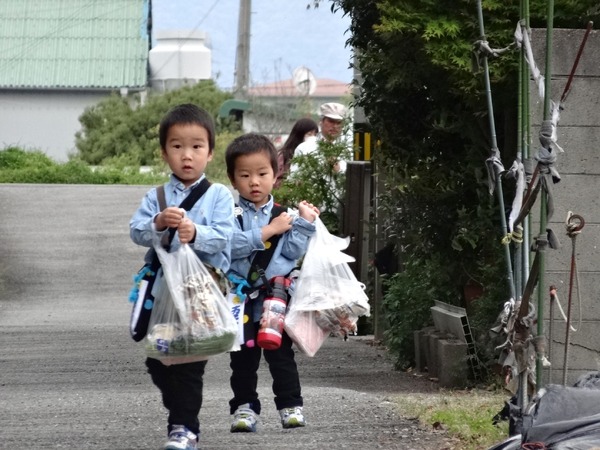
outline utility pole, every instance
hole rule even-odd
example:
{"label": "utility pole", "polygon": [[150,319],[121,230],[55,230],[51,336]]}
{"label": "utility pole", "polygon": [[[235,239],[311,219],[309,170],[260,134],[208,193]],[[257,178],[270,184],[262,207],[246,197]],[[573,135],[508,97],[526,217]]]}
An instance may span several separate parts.
{"label": "utility pole", "polygon": [[238,23],[238,37],[234,77],[235,83],[234,93],[238,96],[243,97],[248,87],[249,79],[250,36],[251,1],[252,0],[240,0],[239,16]]}

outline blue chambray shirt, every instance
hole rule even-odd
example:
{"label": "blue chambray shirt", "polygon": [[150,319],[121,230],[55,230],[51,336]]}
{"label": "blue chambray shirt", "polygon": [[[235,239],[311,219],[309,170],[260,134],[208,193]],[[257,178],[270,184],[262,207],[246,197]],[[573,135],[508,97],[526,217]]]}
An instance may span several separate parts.
{"label": "blue chambray shirt", "polygon": [[[201,261],[221,270],[225,273],[229,270],[231,259],[231,243],[234,227],[234,201],[230,189],[222,184],[214,183],[186,214],[194,222],[196,229],[195,241],[191,245]],[[152,238],[155,231],[154,218],[160,211],[156,187],[147,192],[139,207],[130,220],[130,236],[134,243],[146,247],[151,247],[145,256],[145,261],[150,262],[153,254],[152,243]],[[170,181],[164,185],[165,190],[166,206],[178,206],[189,194],[191,190],[205,177],[204,175],[191,186],[187,188],[171,174]],[[181,245],[176,232],[171,245],[171,251],[175,250]],[[156,232],[159,236],[168,233],[168,229]]]}
{"label": "blue chambray shirt", "polygon": [[[264,205],[257,209],[254,204],[241,197],[238,202],[242,210],[242,219],[244,230],[240,226],[239,221],[235,219],[234,230],[231,251],[231,270],[246,278],[251,266],[251,260],[257,252],[266,250],[261,238],[261,228],[269,223],[272,208],[274,203],[271,195],[269,201]],[[266,270],[266,278],[270,279],[276,276],[286,275],[296,266],[297,260],[303,256],[307,249],[309,237],[314,234],[316,226],[303,218],[297,217],[293,220],[292,228],[282,235],[273,254],[272,258]],[[262,301],[260,296],[253,310],[253,321],[259,321],[262,310]],[[254,286],[262,286],[262,280],[258,279]]]}

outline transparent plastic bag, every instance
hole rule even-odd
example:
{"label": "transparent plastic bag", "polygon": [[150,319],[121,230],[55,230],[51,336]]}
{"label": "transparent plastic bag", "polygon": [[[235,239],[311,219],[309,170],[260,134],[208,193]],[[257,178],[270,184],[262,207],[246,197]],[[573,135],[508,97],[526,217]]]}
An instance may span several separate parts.
{"label": "transparent plastic bag", "polygon": [[289,337],[296,336],[295,341],[299,348],[303,346],[314,349],[316,345],[320,346],[325,336],[331,334],[344,337],[356,332],[356,323],[361,315],[370,316],[370,307],[364,284],[357,280],[348,263],[354,261],[354,258],[341,252],[349,245],[349,240],[331,235],[321,220],[316,218],[316,231],[310,239],[300,272],[290,292],[291,301],[286,322]]}
{"label": "transparent plastic bag", "polygon": [[314,356],[323,344],[329,333],[321,328],[316,321],[316,311],[302,311],[296,308],[290,307],[285,318],[285,330],[288,335],[296,345],[301,352],[310,357]]}
{"label": "transparent plastic bag", "polygon": [[148,333],[146,339],[146,353],[148,357],[158,359],[167,364],[174,364],[202,360],[209,356],[240,349],[237,340],[237,325],[226,300],[217,282],[189,245],[183,244],[174,253],[169,253],[159,245],[154,245],[161,263],[163,274],[150,320]]}

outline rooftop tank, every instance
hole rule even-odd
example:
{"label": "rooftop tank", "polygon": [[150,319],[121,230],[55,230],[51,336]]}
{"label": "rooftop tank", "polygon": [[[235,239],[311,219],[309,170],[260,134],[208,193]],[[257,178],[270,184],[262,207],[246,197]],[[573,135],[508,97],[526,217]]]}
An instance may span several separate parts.
{"label": "rooftop tank", "polygon": [[195,30],[164,30],[156,32],[156,43],[149,53],[150,76],[152,88],[163,91],[176,89],[185,85],[195,84],[200,80],[211,78],[211,51],[206,47],[205,43],[207,36],[206,32]]}

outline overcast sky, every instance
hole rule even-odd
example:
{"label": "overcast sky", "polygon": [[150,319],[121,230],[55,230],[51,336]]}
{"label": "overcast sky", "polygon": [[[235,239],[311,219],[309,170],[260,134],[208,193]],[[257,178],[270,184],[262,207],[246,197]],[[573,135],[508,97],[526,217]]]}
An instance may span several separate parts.
{"label": "overcast sky", "polygon": [[[306,5],[312,0],[252,0],[250,66],[251,84],[261,84],[291,78],[292,70],[299,66],[307,66],[317,78],[329,78],[349,83],[353,78],[350,67],[351,50],[344,45],[348,37],[349,17],[342,17],[341,12],[331,13],[330,8],[331,2],[325,0],[318,9],[307,9]],[[153,31],[177,29],[186,30],[198,30],[207,32],[212,53],[212,73],[221,89],[233,88],[239,5],[239,0],[153,0]]]}

